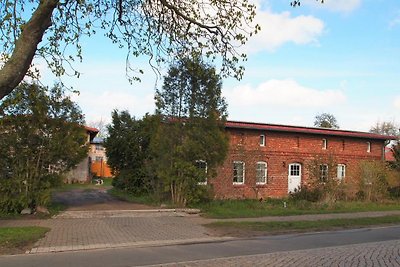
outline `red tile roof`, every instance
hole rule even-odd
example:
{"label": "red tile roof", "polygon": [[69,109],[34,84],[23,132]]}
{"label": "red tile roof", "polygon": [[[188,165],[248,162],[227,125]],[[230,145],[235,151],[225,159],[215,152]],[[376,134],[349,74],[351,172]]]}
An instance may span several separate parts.
{"label": "red tile roof", "polygon": [[351,131],[345,130],[341,130],[325,128],[303,127],[299,126],[295,126],[274,124],[270,124],[250,122],[232,121],[227,121],[225,125],[226,128],[249,129],[285,132],[302,133],[323,135],[338,136],[348,137],[363,138],[371,139],[388,140],[394,140],[398,137],[365,132]]}
{"label": "red tile roof", "polygon": [[86,126],[83,127],[89,132],[97,133],[100,131],[96,128]]}

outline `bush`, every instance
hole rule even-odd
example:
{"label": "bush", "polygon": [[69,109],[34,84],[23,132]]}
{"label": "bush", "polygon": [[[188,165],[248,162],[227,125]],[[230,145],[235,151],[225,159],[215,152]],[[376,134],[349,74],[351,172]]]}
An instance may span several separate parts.
{"label": "bush", "polygon": [[151,185],[147,182],[145,174],[140,169],[138,170],[131,170],[125,169],[127,170],[123,170],[113,179],[112,184],[115,188],[125,191],[126,191],[135,195],[140,195],[147,194],[149,193],[151,189]]}
{"label": "bush", "polygon": [[400,198],[400,186],[395,186],[397,187],[391,187],[388,189],[390,197],[393,198]]}
{"label": "bush", "polygon": [[321,200],[323,196],[324,193],[322,188],[320,187],[316,187],[312,188],[305,185],[303,185],[300,189],[290,193],[289,198],[296,201],[303,200],[313,202],[317,202]]}
{"label": "bush", "polygon": [[390,171],[388,166],[384,162],[372,161],[365,161],[360,163],[359,170],[360,183],[359,184],[359,191],[356,196],[361,200],[370,201],[379,201],[385,199],[389,197],[389,190],[388,192],[389,185],[388,180],[390,176]]}

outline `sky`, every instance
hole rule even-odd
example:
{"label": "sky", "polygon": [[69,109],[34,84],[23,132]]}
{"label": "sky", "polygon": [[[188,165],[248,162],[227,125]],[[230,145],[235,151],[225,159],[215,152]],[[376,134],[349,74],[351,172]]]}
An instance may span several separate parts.
{"label": "sky", "polygon": [[[316,115],[325,112],[333,114],[336,118],[341,129],[367,131],[378,122],[389,121],[400,123],[400,2],[396,0],[325,0],[324,5],[314,0],[302,0],[300,7],[292,8],[289,0],[250,1],[258,5],[256,20],[261,27],[261,32],[251,39],[243,49],[247,52],[248,61],[244,63],[246,70],[243,79],[239,81],[232,78],[223,79],[223,88],[222,92],[228,103],[229,120],[234,120],[302,126],[312,126]],[[154,100],[155,88],[161,88],[162,82],[152,71],[145,58],[137,58],[130,64],[144,69],[145,73],[140,77],[142,81],[130,84],[126,78],[125,61],[127,51],[117,47],[104,37],[100,35],[83,39],[83,62],[74,66],[81,74],[80,78],[62,78],[65,84],[73,87],[81,93],[73,96],[85,115],[87,124],[100,120],[110,122],[112,109],[128,110],[130,114],[140,118],[147,112],[153,113],[155,109]],[[43,71],[44,80],[50,85],[55,80],[47,71]],[[160,71],[166,73],[166,68]]]}

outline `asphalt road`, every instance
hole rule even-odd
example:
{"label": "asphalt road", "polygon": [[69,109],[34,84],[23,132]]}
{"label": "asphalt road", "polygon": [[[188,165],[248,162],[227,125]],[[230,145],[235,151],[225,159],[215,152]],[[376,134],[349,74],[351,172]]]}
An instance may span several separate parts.
{"label": "asphalt road", "polygon": [[[194,266],[203,266],[202,262],[195,264],[196,261],[203,260],[238,256],[255,255],[246,258],[258,257],[261,253],[265,258],[275,253],[284,252],[295,253],[296,251],[308,249],[315,250],[314,254],[325,253],[321,248],[329,248],[333,251],[338,250],[343,255],[343,251],[347,251],[345,246],[340,250],[336,249],[342,246],[355,244],[361,248],[367,244],[372,252],[374,244],[369,244],[369,242],[378,242],[387,241],[388,246],[398,243],[390,242],[394,240],[400,240],[400,226],[385,227],[313,233],[269,236],[212,243],[195,244],[172,246],[137,248],[129,248],[57,253],[40,254],[32,255],[0,256],[0,267],[41,266],[54,266],[59,267],[74,266],[106,266],[108,267],[137,266],[172,263],[186,261],[195,261]],[[380,249],[384,248],[386,242],[380,243]],[[206,266],[214,266],[212,260]],[[398,266],[395,261],[394,266]],[[232,266],[227,263],[226,266]],[[312,266],[307,264],[303,266]],[[322,259],[324,255],[320,255]],[[221,265],[220,261],[217,265]]]}

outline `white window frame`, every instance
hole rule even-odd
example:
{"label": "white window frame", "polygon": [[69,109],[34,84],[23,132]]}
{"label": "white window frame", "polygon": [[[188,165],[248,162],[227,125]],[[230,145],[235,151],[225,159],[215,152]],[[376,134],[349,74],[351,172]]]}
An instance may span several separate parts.
{"label": "white window frame", "polygon": [[[242,161],[234,161],[233,164],[233,185],[240,185],[244,184],[245,180],[245,163]],[[235,164],[242,164],[242,181],[240,182],[235,182]]]}
{"label": "white window frame", "polygon": [[265,135],[263,134],[261,135],[260,135],[259,139],[260,137],[259,141],[259,145],[264,147],[265,145]]}
{"label": "white window frame", "polygon": [[[201,163],[199,162],[204,163],[205,163],[205,173],[207,174],[208,170],[208,166],[206,161],[204,160],[196,160],[196,163]],[[205,177],[205,181],[203,182],[198,182],[199,185],[207,185],[207,175]]]}
{"label": "white window frame", "polygon": [[370,153],[371,151],[371,142],[367,142],[367,153]]}
{"label": "white window frame", "polygon": [[[256,163],[256,184],[258,185],[262,185],[267,184],[267,179],[268,167],[267,163],[263,161],[260,161]],[[263,181],[262,182],[258,181],[259,168],[257,167],[260,165],[264,165]]]}
{"label": "white window frame", "polygon": [[322,138],[322,149],[326,150],[328,146],[328,140],[324,138],[323,140]]}
{"label": "white window frame", "polygon": [[[300,176],[301,178],[301,172],[302,172],[301,168],[301,164],[299,163],[293,163],[289,164],[289,176]],[[296,172],[298,171],[298,174],[292,174],[292,171],[296,171]],[[296,168],[298,167],[298,170],[296,170],[294,169]]]}
{"label": "white window frame", "polygon": [[346,165],[344,164],[338,164],[337,167],[337,179],[341,181],[346,177]]}
{"label": "white window frame", "polygon": [[328,176],[329,172],[329,168],[327,164],[320,164],[320,168],[319,177],[320,182],[326,183],[327,182],[329,178]]}

